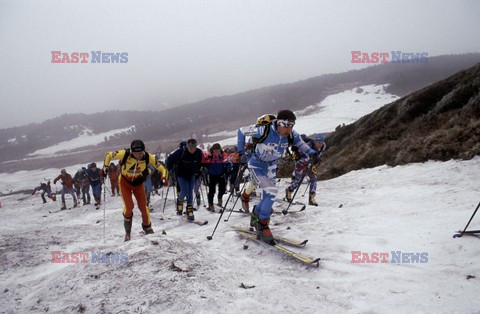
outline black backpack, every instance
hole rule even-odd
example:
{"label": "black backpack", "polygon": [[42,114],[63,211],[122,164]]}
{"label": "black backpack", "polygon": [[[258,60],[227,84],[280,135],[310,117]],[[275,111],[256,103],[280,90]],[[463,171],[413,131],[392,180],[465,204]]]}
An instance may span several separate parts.
{"label": "black backpack", "polygon": [[[147,161],[146,162],[146,166],[145,168],[142,172],[142,177],[137,179],[133,181],[129,181],[124,177],[131,185],[136,186],[137,186],[143,183],[149,175],[148,166],[150,162],[150,155],[149,153],[145,151],[143,156],[141,160]],[[126,162],[131,153],[130,149],[126,147],[125,152],[125,153],[121,161],[120,162],[120,166],[124,169],[126,169]]]}

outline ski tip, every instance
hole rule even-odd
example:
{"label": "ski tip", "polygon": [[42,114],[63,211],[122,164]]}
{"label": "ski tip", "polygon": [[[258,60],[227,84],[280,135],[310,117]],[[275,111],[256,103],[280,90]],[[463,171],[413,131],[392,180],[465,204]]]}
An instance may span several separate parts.
{"label": "ski tip", "polygon": [[303,205],[301,209],[298,211],[304,211],[306,209],[306,205]]}
{"label": "ski tip", "polygon": [[457,233],[453,235],[453,238],[457,238],[462,237],[462,234]]}
{"label": "ski tip", "polygon": [[317,258],[312,262],[312,266],[313,265],[318,268],[319,268],[319,263],[321,259],[322,258]]}
{"label": "ski tip", "polygon": [[305,240],[299,244],[302,246],[305,246],[307,244],[308,240],[309,239]]}

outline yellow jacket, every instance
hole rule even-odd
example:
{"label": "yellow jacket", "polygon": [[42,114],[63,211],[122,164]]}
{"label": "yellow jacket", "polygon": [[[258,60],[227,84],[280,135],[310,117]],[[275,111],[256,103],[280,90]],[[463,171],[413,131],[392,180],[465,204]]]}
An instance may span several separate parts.
{"label": "yellow jacket", "polygon": [[[118,179],[125,179],[130,183],[134,183],[138,180],[142,179],[143,173],[146,168],[148,172],[147,166],[150,165],[157,169],[162,175],[162,178],[166,180],[168,175],[167,169],[157,160],[155,156],[147,152],[143,152],[143,157],[138,160],[134,158],[132,152],[130,152],[124,164],[121,165],[121,171]],[[107,169],[110,164],[111,160],[123,160],[127,150],[118,150],[113,152],[107,152],[105,156],[104,163],[104,169]]]}

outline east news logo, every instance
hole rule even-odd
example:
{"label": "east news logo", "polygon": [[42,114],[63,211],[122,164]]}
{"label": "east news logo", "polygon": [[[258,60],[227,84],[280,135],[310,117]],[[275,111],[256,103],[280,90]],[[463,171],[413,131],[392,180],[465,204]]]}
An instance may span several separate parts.
{"label": "east news logo", "polygon": [[391,251],[391,260],[389,261],[390,254],[387,252],[376,252],[370,253],[358,251],[351,251],[352,257],[351,263],[405,263],[428,263],[428,252],[416,253],[396,251]]}
{"label": "east news logo", "polygon": [[[426,52],[417,53],[409,52],[395,51],[391,51],[391,54],[387,52],[373,52],[371,53],[359,51],[351,51],[352,58],[350,63],[414,63],[424,63],[428,62],[428,53]],[[391,55],[391,60],[389,59]]]}
{"label": "east news logo", "polygon": [[51,57],[52,55],[51,63],[114,63],[128,63],[128,52],[115,53],[98,51],[91,51],[91,54],[87,52],[76,52],[70,53],[58,51],[51,51]]}
{"label": "east news logo", "polygon": [[126,252],[117,253],[109,252],[105,253],[100,251],[84,252],[76,252],[70,253],[59,251],[51,251],[52,258],[51,261],[53,263],[91,263],[105,263],[109,264],[124,263],[128,263],[128,253]]}

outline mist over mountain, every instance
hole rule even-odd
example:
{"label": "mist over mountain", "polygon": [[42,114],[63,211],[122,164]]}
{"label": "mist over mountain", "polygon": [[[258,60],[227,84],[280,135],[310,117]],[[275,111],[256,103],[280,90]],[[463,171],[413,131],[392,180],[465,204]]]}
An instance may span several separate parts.
{"label": "mist over mountain", "polygon": [[[66,151],[58,160],[49,158],[49,162],[55,161],[57,166],[102,159],[106,149],[128,145],[134,138],[140,138],[150,144],[151,149],[163,144],[163,150],[173,149],[180,139],[186,139],[194,132],[201,134],[208,134],[225,130],[233,130],[243,125],[250,124],[259,116],[265,113],[275,113],[281,109],[301,110],[320,102],[329,95],[366,84],[390,84],[387,88],[388,92],[401,96],[408,94],[480,62],[480,54],[463,54],[442,56],[429,58],[427,63],[394,64],[390,63],[373,66],[368,68],[341,73],[324,75],[292,83],[261,88],[233,95],[211,98],[179,107],[166,109],[161,111],[109,111],[93,114],[66,114],[40,123],[0,130],[0,171],[12,171],[47,165],[42,158],[32,158],[27,156],[38,150],[73,139],[86,132],[95,134],[125,128],[134,127],[126,131],[106,136],[102,143],[69,153]],[[26,158],[19,163],[8,162]]]}

